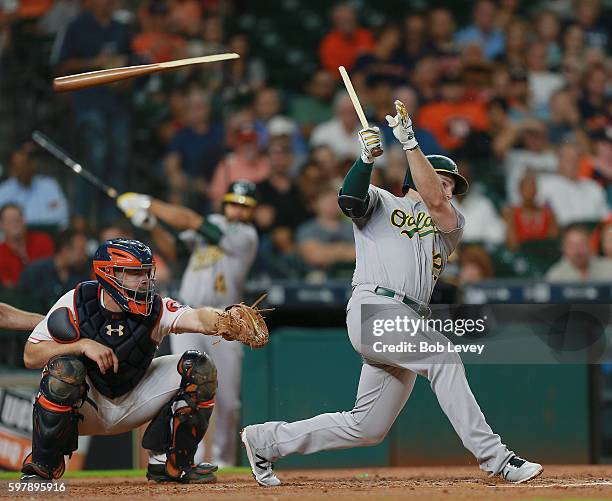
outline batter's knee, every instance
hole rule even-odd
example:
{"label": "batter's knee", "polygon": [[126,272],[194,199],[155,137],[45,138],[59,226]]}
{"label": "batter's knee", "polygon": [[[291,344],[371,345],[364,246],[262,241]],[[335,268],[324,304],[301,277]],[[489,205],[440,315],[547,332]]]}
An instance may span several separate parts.
{"label": "batter's knee", "polygon": [[69,355],[62,355],[51,358],[48,362],[43,372],[43,377],[40,384],[41,393],[48,399],[55,404],[71,406],[78,404],[85,395],[87,391],[87,386],[85,382],[86,370],[84,364],[78,357]]}
{"label": "batter's knee", "polygon": [[373,446],[382,442],[386,436],[389,428],[374,420],[366,418],[360,421],[356,421],[352,428],[354,435],[358,442],[359,446]]}
{"label": "batter's knee", "polygon": [[181,386],[188,392],[194,392],[196,395],[196,400],[201,402],[213,399],[216,393],[217,385],[217,370],[215,365],[211,358],[205,353],[197,350],[187,350],[181,357],[177,365],[177,369],[182,378]]}

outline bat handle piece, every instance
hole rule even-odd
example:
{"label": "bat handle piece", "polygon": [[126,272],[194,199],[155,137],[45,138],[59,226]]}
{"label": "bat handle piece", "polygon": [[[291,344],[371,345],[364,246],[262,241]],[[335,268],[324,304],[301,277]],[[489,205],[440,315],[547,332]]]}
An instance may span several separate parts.
{"label": "bat handle piece", "polygon": [[378,147],[372,150],[372,156],[375,157],[381,156],[383,153],[383,152],[382,148]]}

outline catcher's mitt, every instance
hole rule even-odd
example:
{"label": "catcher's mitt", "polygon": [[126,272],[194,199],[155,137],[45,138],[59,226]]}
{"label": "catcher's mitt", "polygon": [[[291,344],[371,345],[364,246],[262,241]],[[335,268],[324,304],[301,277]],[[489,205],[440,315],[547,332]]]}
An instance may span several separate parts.
{"label": "catcher's mitt", "polygon": [[269,309],[260,309],[256,306],[265,298],[266,294],[262,294],[250,307],[242,303],[228,306],[219,316],[214,334],[220,336],[229,341],[238,341],[253,348],[260,348],[267,344],[269,337],[268,329],[264,319],[261,314],[273,310]]}

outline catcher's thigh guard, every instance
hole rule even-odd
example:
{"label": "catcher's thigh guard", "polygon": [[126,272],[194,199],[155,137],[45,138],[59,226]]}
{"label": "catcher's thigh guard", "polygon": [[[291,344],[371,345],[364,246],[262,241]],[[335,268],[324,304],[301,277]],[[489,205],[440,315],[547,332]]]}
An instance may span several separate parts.
{"label": "catcher's thigh guard", "polygon": [[83,417],[77,412],[86,397],[88,387],[85,381],[86,371],[84,364],[80,359],[74,356],[58,356],[49,360],[43,371],[39,392],[36,398],[33,409],[33,422],[32,451],[24,461],[22,472],[26,474],[35,474],[48,479],[62,477],[65,468],[64,455],[71,455],[78,446],[78,421]]}
{"label": "catcher's thigh guard", "polygon": [[213,362],[205,353],[194,350],[187,350],[178,361],[177,370],[182,377],[179,391],[160,411],[147,428],[143,437],[143,447],[157,453],[167,453],[166,470],[170,476],[179,478],[186,469],[193,465],[195,452],[207,429],[214,405],[214,401],[217,385],[217,371]]}

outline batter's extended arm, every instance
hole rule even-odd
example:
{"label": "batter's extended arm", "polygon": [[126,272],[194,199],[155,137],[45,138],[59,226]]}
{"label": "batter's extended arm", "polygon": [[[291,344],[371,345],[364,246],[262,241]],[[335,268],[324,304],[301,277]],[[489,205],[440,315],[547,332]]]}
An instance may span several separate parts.
{"label": "batter's extended arm", "polygon": [[42,321],[44,317],[40,314],[24,311],[16,308],[5,303],[0,303],[0,328],[7,329],[30,331],[34,329],[38,323]]}

